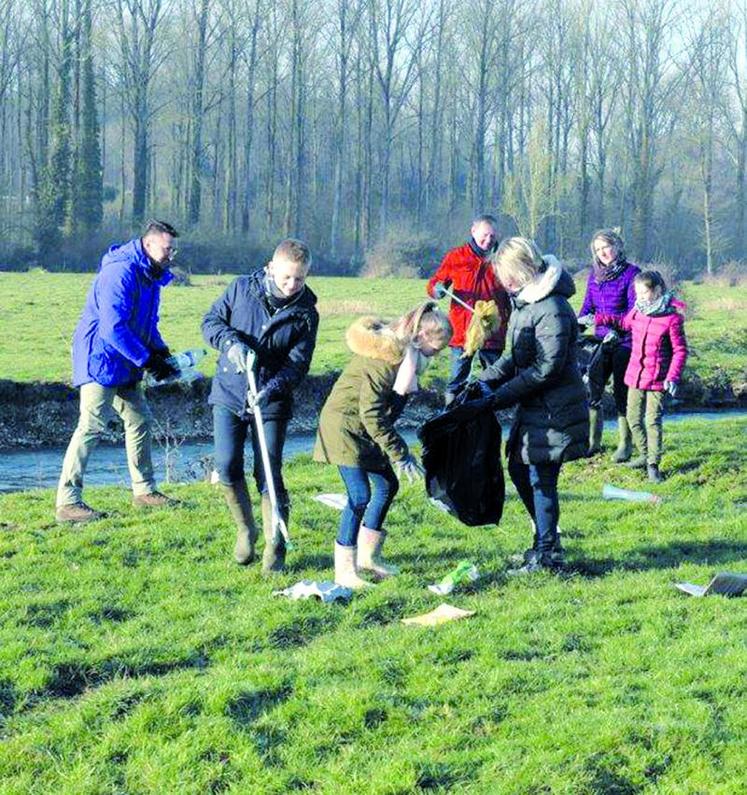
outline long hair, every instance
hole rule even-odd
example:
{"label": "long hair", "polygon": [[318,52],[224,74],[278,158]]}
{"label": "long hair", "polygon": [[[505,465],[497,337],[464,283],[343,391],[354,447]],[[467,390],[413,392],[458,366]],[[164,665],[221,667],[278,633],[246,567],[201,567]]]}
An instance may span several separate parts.
{"label": "long hair", "polygon": [[405,345],[411,344],[421,330],[429,343],[439,351],[448,345],[453,333],[452,327],[447,315],[440,309],[435,301],[426,301],[421,304],[390,324],[391,329],[399,340]]}
{"label": "long hair", "polygon": [[594,245],[597,240],[603,240],[606,244],[610,245],[615,249],[617,261],[624,261],[626,257],[624,241],[620,234],[619,229],[613,228],[604,228],[596,231],[593,235],[590,242],[590,248],[592,256],[592,260],[596,265],[601,266],[602,264],[598,259],[594,249]]}

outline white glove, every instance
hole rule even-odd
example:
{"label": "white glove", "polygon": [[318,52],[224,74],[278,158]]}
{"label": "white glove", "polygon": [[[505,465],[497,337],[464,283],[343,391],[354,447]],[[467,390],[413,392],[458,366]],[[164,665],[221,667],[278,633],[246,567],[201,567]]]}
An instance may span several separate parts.
{"label": "white glove", "polygon": [[618,332],[614,330],[610,330],[603,339],[603,343],[610,343],[619,341],[619,336]]}
{"label": "white glove", "polygon": [[412,483],[416,480],[424,477],[424,471],[421,465],[414,456],[408,455],[404,460],[395,463],[395,467],[398,478],[401,480],[403,476],[407,477],[409,483]]}
{"label": "white glove", "polygon": [[591,326],[595,325],[595,315],[591,313],[581,316],[577,320],[578,326]]}
{"label": "white glove", "polygon": [[237,373],[243,373],[254,367],[254,363],[256,357],[255,353],[249,346],[242,342],[234,342],[228,349],[226,353],[227,360],[234,366]]}
{"label": "white glove", "polygon": [[675,398],[678,391],[678,383],[670,381],[664,381],[664,390],[673,398]]}
{"label": "white glove", "polygon": [[247,406],[250,411],[254,411],[257,406],[262,407],[266,403],[267,395],[267,389],[263,389],[258,391],[255,395],[250,392],[247,393]]}

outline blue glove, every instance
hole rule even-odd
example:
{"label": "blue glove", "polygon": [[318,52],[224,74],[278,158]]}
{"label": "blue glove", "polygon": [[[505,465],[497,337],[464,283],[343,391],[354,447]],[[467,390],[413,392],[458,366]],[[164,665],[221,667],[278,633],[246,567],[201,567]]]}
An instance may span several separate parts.
{"label": "blue glove", "polygon": [[445,297],[447,294],[447,290],[451,288],[452,281],[447,279],[442,282],[440,281],[435,283],[433,287],[433,292],[436,298],[439,299]]}

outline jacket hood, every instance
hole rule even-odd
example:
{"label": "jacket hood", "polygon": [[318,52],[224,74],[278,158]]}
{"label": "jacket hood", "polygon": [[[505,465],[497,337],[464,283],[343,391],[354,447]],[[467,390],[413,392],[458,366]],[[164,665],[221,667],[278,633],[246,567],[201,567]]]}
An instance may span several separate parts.
{"label": "jacket hood", "polygon": [[347,330],[345,339],[350,350],[355,354],[384,361],[393,365],[397,365],[402,361],[405,351],[405,345],[401,340],[397,339],[382,319],[371,316],[364,316],[355,321]]}
{"label": "jacket hood", "polygon": [[[263,299],[265,295],[265,288],[264,284],[265,272],[265,268],[261,268],[247,275],[249,288],[254,295],[259,299]],[[288,302],[284,308],[296,307],[306,309],[313,308],[317,302],[317,297],[308,285],[305,285],[303,289],[295,301]]]}
{"label": "jacket hood", "polygon": [[575,287],[572,277],[564,269],[561,263],[552,255],[546,255],[542,258],[546,264],[545,270],[538,275],[536,279],[521,290],[516,297],[520,303],[536,303],[554,292],[566,298],[572,296],[575,292]]}
{"label": "jacket hood", "polygon": [[143,272],[148,279],[157,284],[164,286],[173,280],[174,276],[168,268],[163,269],[153,264],[143,249],[141,238],[136,238],[123,244],[113,244],[102,258],[100,269],[113,264],[132,263]]}

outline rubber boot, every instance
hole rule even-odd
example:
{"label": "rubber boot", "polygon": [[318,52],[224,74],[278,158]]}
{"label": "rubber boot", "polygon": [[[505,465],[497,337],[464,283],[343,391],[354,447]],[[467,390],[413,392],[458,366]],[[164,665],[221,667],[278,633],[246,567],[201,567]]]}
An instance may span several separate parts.
{"label": "rubber boot", "polygon": [[243,480],[229,484],[221,484],[228,507],[237,529],[236,541],[234,548],[234,559],[241,565],[247,565],[255,559],[255,543],[258,535],[252,512],[249,494],[246,482]]}
{"label": "rubber boot", "polygon": [[357,566],[359,570],[367,570],[373,572],[377,577],[382,579],[399,574],[399,567],[386,563],[381,556],[381,550],[386,539],[386,531],[382,530],[377,531],[361,525],[358,537]]}
{"label": "rubber boot", "polygon": [[[262,495],[261,503],[265,544],[263,554],[262,570],[264,574],[284,571],[286,550],[285,542],[280,533],[276,533],[273,524],[271,503],[268,495]],[[281,515],[287,526],[289,512],[288,507],[278,506]]]}
{"label": "rubber boot", "polygon": [[612,457],[613,463],[623,463],[628,461],[631,457],[633,449],[632,441],[632,437],[629,425],[625,416],[621,415],[618,418],[618,425],[619,441],[618,446]]}
{"label": "rubber boot", "polygon": [[601,408],[590,408],[589,412],[590,428],[588,456],[593,456],[601,452],[601,447],[603,427],[603,410]]}
{"label": "rubber boot", "polygon": [[344,587],[354,590],[360,590],[370,587],[374,587],[372,584],[362,579],[358,576],[356,565],[356,558],[357,548],[354,546],[344,546],[336,542],[334,550],[335,583]]}
{"label": "rubber boot", "polygon": [[649,481],[657,484],[663,482],[664,478],[659,469],[658,464],[654,463],[649,463],[647,466],[647,475]]}

